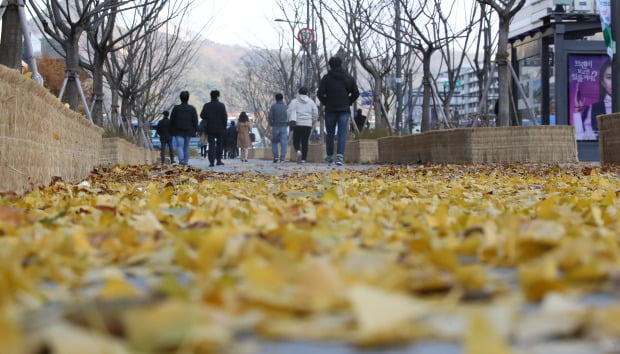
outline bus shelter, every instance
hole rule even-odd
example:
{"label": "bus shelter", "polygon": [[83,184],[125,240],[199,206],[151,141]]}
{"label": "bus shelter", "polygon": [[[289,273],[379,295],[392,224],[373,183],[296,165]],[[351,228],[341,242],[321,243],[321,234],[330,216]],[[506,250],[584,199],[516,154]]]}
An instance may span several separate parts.
{"label": "bus shelter", "polygon": [[[513,81],[513,100],[519,122],[530,116],[526,108],[525,99],[541,125],[571,125],[575,127],[580,161],[599,161],[596,114],[605,114],[605,99],[602,85],[610,62],[602,36],[600,18],[596,14],[552,12],[543,18],[540,26],[510,38],[511,48],[511,63],[518,76],[518,83]],[[517,83],[521,85],[524,95],[518,95]]]}

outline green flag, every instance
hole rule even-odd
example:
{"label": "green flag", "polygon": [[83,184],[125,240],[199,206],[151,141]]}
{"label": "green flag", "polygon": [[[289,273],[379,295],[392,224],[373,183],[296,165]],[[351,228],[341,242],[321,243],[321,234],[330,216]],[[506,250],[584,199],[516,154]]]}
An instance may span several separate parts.
{"label": "green flag", "polygon": [[613,39],[611,24],[611,5],[610,0],[597,0],[597,9],[600,15],[603,34],[605,43],[607,47],[607,52],[612,59],[615,52],[616,45]]}

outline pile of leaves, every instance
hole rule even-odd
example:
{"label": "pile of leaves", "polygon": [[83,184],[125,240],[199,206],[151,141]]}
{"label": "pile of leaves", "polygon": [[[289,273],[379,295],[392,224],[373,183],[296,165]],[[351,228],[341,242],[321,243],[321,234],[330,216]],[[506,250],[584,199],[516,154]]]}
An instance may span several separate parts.
{"label": "pile of leaves", "polygon": [[77,185],[58,181],[23,196],[4,194],[0,200],[0,341],[3,353],[167,353],[252,352],[258,350],[262,339],[317,341],[337,341],[356,346],[407,344],[430,340],[462,343],[465,353],[553,353],[567,348],[577,353],[607,353],[618,349],[620,304],[616,297],[620,283],[620,222],[618,216],[619,175],[617,169],[595,169],[578,165],[454,165],[440,166],[389,167],[359,171],[338,169],[325,173],[267,176],[254,173],[225,174],[183,167],[122,166],[94,171],[88,179]]}

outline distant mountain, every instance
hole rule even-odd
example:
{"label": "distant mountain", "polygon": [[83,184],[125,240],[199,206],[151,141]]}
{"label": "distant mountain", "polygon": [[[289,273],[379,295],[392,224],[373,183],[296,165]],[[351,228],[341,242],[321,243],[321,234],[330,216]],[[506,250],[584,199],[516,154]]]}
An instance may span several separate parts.
{"label": "distant mountain", "polygon": [[[247,54],[250,49],[242,46],[221,44],[210,40],[203,40],[198,43],[199,47],[193,63],[189,67],[186,73],[180,81],[178,85],[179,89],[189,90],[192,98],[189,100],[197,107],[210,100],[210,90],[217,89],[222,91],[222,97],[226,97],[225,88],[230,87],[230,81],[235,78],[239,71],[241,58]],[[237,111],[238,107],[229,107],[230,112]]]}

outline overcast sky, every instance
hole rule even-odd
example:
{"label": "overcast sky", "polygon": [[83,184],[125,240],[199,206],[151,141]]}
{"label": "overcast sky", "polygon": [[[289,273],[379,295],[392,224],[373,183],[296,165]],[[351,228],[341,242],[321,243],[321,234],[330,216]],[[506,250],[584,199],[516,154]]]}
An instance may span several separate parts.
{"label": "overcast sky", "polygon": [[199,0],[197,8],[191,15],[194,28],[200,28],[207,20],[213,19],[204,32],[205,37],[218,43],[246,45],[250,44],[275,46],[277,44],[278,34],[277,28],[285,28],[273,20],[277,18],[274,0],[213,0],[209,1]]}
{"label": "overcast sky", "polygon": [[[219,43],[245,45],[251,44],[263,47],[277,47],[279,34],[289,30],[288,24],[275,22],[274,19],[283,16],[273,0],[197,0],[198,6],[191,16],[193,28],[197,29],[210,19],[212,20],[204,32],[204,37]],[[470,4],[474,0],[458,0],[460,5]]]}

